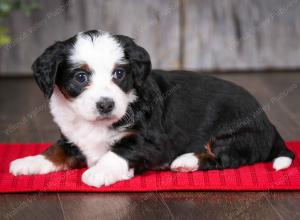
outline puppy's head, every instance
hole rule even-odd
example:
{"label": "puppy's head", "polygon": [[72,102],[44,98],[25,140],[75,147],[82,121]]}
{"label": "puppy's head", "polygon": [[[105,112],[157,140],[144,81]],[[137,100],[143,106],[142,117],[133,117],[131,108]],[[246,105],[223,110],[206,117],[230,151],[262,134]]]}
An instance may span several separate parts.
{"label": "puppy's head", "polygon": [[32,68],[37,83],[47,98],[51,98],[55,87],[63,96],[66,100],[67,105],[83,118],[90,121],[109,120],[113,123],[123,117],[126,112],[128,105],[136,99],[135,93],[135,89],[142,86],[151,70],[151,64],[150,57],[146,50],[138,45],[129,37],[120,35],[112,35],[108,33],[94,30],[94,31],[83,32],[65,41],[58,42],[46,49],[42,55],[33,63]]}

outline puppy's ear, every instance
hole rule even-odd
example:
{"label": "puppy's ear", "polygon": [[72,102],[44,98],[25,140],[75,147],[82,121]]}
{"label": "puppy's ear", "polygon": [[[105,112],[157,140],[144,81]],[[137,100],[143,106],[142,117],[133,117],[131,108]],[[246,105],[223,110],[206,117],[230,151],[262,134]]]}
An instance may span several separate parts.
{"label": "puppy's ear", "polygon": [[114,35],[124,49],[125,57],[130,63],[132,69],[134,80],[137,86],[141,86],[151,71],[151,61],[150,56],[147,51],[143,48],[137,45],[132,38],[122,35]]}
{"label": "puppy's ear", "polygon": [[38,57],[34,62],[31,67],[33,71],[34,77],[39,87],[47,98],[50,98],[53,92],[55,84],[55,80],[57,71],[59,65],[62,61],[65,48],[63,43],[61,42],[56,42],[56,43],[46,49],[41,56]]}

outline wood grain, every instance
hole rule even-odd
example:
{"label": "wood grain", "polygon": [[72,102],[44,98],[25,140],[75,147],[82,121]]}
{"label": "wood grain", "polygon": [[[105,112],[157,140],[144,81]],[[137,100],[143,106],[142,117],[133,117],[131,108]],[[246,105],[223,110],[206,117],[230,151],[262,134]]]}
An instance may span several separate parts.
{"label": "wood grain", "polygon": [[[7,23],[11,30],[13,42],[0,50],[0,74],[10,73],[9,75],[23,74],[27,75],[30,71],[30,67],[35,58],[41,54],[45,48],[59,40],[64,40],[82,31],[94,29],[98,29],[111,32],[111,33],[128,35],[135,39],[137,43],[145,47],[151,56],[153,65],[157,68],[177,68],[179,65],[179,52],[178,48],[179,36],[179,0],[154,0],[150,1],[144,0],[113,0],[107,1],[103,0],[77,1],[72,0],[68,1],[54,0],[51,1],[41,0],[41,10],[37,10],[29,18],[19,12],[13,13],[8,20]],[[30,56],[26,55],[30,50]]]}
{"label": "wood grain", "polygon": [[128,35],[136,39],[136,42],[146,48],[151,55],[154,68],[162,68],[173,69],[184,68],[200,70],[218,70],[222,71],[235,70],[270,70],[286,69],[293,70],[299,68],[300,46],[299,42],[300,34],[300,0],[250,0],[150,0],[92,0],[88,1],[80,0],[55,0],[49,1],[41,0],[41,9],[35,11],[29,18],[19,12],[13,12],[6,22],[11,31],[12,43],[0,49],[0,75],[28,75],[31,65],[35,58],[41,54],[44,49],[58,40],[63,40],[81,31],[93,29],[99,29],[115,33]]}
{"label": "wood grain", "polygon": [[184,62],[184,68],[207,70],[222,70],[243,69],[247,70],[278,69],[286,68],[293,69],[299,67],[299,56],[300,52],[298,43],[300,35],[300,16],[298,12],[300,8],[300,1],[296,0],[289,0],[285,1],[277,0],[266,0],[262,1],[258,0],[224,0],[220,1],[216,0],[183,0],[185,5],[186,12]]}
{"label": "wood grain", "polygon": [[[243,87],[249,91],[253,95],[257,98],[261,105],[266,107],[266,113],[270,119],[272,123],[276,126],[283,138],[287,140],[294,140],[299,139],[300,133],[300,126],[298,122],[286,111],[287,108],[294,112],[299,111],[299,104],[297,107],[295,104],[289,108],[284,105],[283,101],[290,103],[296,103],[297,96],[299,96],[299,87],[291,91],[289,94],[282,98],[279,98],[281,93],[287,91],[295,82],[299,82],[299,78],[296,73],[286,73],[282,74],[239,74],[222,74],[217,76],[230,81],[231,81]],[[288,81],[284,84],[279,84],[278,80],[288,77],[289,75]]]}

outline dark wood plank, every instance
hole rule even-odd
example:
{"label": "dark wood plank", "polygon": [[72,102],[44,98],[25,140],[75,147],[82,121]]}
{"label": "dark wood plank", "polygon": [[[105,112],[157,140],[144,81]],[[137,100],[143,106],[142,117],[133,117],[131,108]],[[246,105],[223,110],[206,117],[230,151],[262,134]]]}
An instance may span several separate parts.
{"label": "dark wood plank", "polygon": [[300,193],[298,192],[270,192],[268,195],[268,200],[273,209],[276,210],[278,217],[279,215],[281,219],[300,219],[300,212],[298,206],[299,208],[300,200]]}
{"label": "dark wood plank", "polygon": [[292,119],[297,126],[298,124],[298,129],[296,128],[297,135],[292,138],[296,139],[300,137],[300,104],[299,100],[300,90],[300,73],[291,73],[287,74],[272,74],[272,80],[266,75],[262,75],[261,78],[265,83],[271,94],[275,97],[274,102],[276,102],[278,106],[282,109],[284,115],[288,115]]}
{"label": "dark wood plank", "polygon": [[162,201],[160,193],[150,192],[152,193],[116,193],[94,194],[80,194],[80,196],[75,193],[70,193],[60,194],[59,196],[62,202],[62,206],[67,219],[169,219],[173,216],[166,207],[165,203]]}
{"label": "dark wood plank", "polygon": [[33,79],[22,79],[18,80],[12,79],[0,79],[0,103],[4,103],[0,107],[0,116],[1,120],[0,127],[1,130],[0,135],[0,142],[46,142],[55,141],[58,136],[58,132],[57,128],[52,121],[49,111],[47,102],[38,88]]}
{"label": "dark wood plank", "polygon": [[300,78],[299,74],[295,73],[290,73],[290,83],[282,84],[280,82],[276,84],[277,91],[273,90],[270,90],[270,86],[276,81],[276,75],[281,75],[284,79],[286,73],[280,74],[274,74],[267,76],[267,74],[253,74],[222,74],[218,75],[218,77],[231,81],[245,88],[246,89],[257,98],[261,105],[265,107],[265,111],[268,116],[273,124],[277,127],[279,131],[286,140],[292,140],[299,139],[300,133],[300,126],[298,122],[289,114],[286,113],[287,109],[291,109],[290,111],[296,112],[300,112],[300,108],[295,105],[289,104],[289,108],[281,103],[284,100],[290,103],[294,103],[297,102],[297,88],[290,93],[287,98],[280,99],[280,101],[276,101],[280,95],[280,93],[286,90],[296,81]]}
{"label": "dark wood plank", "polygon": [[[90,194],[80,194],[80,197],[77,193],[60,194],[65,215],[67,219],[102,218],[105,219],[281,219],[281,215],[289,216],[292,219],[300,214],[296,211],[292,216],[292,211],[295,211],[296,206],[291,203],[299,204],[299,192],[292,193],[290,192],[285,193],[279,192],[153,192],[149,193],[122,193]],[[275,209],[274,206],[281,206],[288,203],[292,209],[288,209],[284,211]]]}
{"label": "dark wood plank", "polygon": [[42,193],[35,193],[13,194],[5,194],[0,196],[0,219],[21,219],[25,220],[40,219],[50,219],[48,220],[58,219],[56,220],[64,219],[63,213],[56,193],[46,193],[40,192]]}
{"label": "dark wood plank", "polygon": [[[278,219],[277,215],[272,209],[269,205],[266,199],[260,193],[246,192],[232,193],[234,192],[190,192],[186,193],[180,192],[175,193],[169,193],[163,194],[163,198],[166,200],[166,204],[168,205],[174,216],[178,217],[178,219],[256,219],[260,218],[271,219]],[[259,210],[262,206],[264,210]]]}

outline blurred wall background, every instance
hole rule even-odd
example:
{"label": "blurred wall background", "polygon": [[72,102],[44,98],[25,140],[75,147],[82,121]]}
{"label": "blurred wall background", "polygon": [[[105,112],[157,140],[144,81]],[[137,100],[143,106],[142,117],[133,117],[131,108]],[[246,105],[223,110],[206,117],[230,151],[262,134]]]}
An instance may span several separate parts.
{"label": "blurred wall background", "polygon": [[136,42],[146,48],[151,55],[154,68],[176,69],[180,68],[207,71],[233,71],[290,70],[300,69],[300,0],[85,0],[38,0],[39,8],[34,10],[29,16],[20,11],[13,11],[4,21],[5,26],[8,27],[11,38],[10,43],[1,46],[0,53],[0,74],[9,76],[16,75],[30,75],[30,67],[35,58],[42,53],[45,48],[57,40],[63,40],[81,31],[92,29],[99,29],[115,33],[128,35],[136,39]]}

